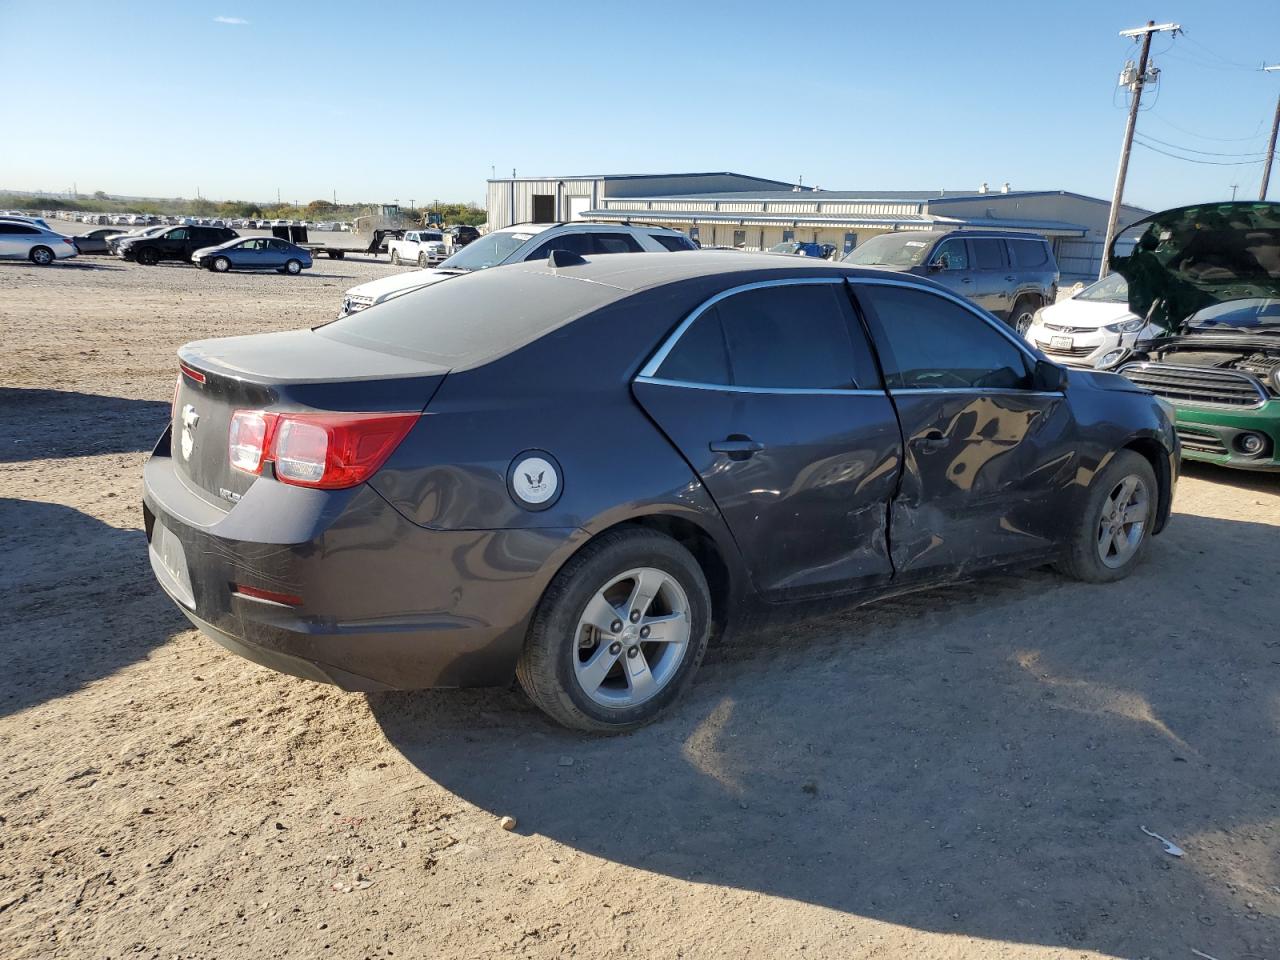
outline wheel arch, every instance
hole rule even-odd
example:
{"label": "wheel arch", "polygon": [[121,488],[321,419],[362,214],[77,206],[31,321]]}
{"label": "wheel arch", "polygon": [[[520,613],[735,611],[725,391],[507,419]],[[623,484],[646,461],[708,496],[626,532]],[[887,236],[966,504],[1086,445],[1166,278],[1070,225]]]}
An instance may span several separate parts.
{"label": "wheel arch", "polygon": [[1164,447],[1157,439],[1146,436],[1136,436],[1126,442],[1122,449],[1130,450],[1140,455],[1150,463],[1157,480],[1158,491],[1157,508],[1157,517],[1152,534],[1158,534],[1165,526],[1171,513],[1173,484],[1173,475],[1170,460]]}

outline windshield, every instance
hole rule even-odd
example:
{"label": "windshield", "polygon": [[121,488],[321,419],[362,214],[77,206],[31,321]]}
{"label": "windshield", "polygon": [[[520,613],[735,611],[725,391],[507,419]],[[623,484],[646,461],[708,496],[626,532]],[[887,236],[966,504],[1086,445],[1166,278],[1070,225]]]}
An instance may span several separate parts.
{"label": "windshield", "polygon": [[878,266],[894,266],[909,267],[921,264],[933,243],[933,238],[924,238],[914,237],[910,234],[884,234],[870,239],[857,247],[843,258],[843,262],[857,265]]}
{"label": "windshield", "polygon": [[1075,295],[1073,299],[1077,300],[1128,304],[1128,284],[1124,277],[1116,273],[1112,273],[1103,279],[1092,284]]}
{"label": "windshield", "polygon": [[495,232],[479,238],[439,264],[441,269],[478,270],[483,269],[503,263],[518,249],[536,234],[521,232]]}
{"label": "windshield", "polygon": [[1201,330],[1217,328],[1261,327],[1280,327],[1280,300],[1272,298],[1257,298],[1216,304],[1199,311],[1189,319],[1189,325]]}
{"label": "windshield", "polygon": [[797,244],[792,241],[782,242],[769,248],[769,252],[788,253],[793,253],[797,248]]}

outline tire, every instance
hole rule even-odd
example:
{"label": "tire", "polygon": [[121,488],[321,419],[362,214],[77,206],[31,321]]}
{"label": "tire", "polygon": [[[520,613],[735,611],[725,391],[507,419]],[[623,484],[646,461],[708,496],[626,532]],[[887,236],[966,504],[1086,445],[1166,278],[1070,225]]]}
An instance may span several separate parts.
{"label": "tire", "polygon": [[[605,533],[578,552],[555,576],[538,605],[517,666],[517,679],[534,704],[562,725],[579,730],[613,733],[630,731],[656,719],[683,692],[702,661],[708,642],[711,612],[710,592],[703,572],[691,554],[670,537],[650,530],[625,528]],[[640,607],[640,620],[626,611],[634,590],[642,583],[655,594]],[[670,642],[647,640],[659,630],[668,635]]]}
{"label": "tire", "polygon": [[421,268],[425,268],[429,265],[427,256],[425,252],[420,252],[417,259],[418,266]]}
{"label": "tire", "polygon": [[29,251],[28,258],[33,265],[42,266],[47,266],[53,263],[57,259],[52,249],[46,246],[36,246]]}
{"label": "tire", "polygon": [[297,275],[301,272],[302,268],[301,262],[296,259],[289,259],[286,263],[283,269],[283,272],[289,275]]}
{"label": "tire", "polygon": [[159,257],[158,252],[153,248],[145,247],[136,252],[136,260],[139,264],[149,266],[156,265],[159,261]]}
{"label": "tire", "polygon": [[[1129,575],[1145,553],[1156,514],[1159,491],[1154,470],[1146,459],[1132,450],[1119,450],[1104,470],[1096,476],[1087,493],[1085,505],[1063,558],[1057,565],[1060,571],[1072,578],[1091,583],[1115,582]],[[1123,501],[1135,512],[1133,521],[1125,522],[1115,515],[1116,504]],[[1118,533],[1104,541],[1108,525]]]}
{"label": "tire", "polygon": [[390,261],[392,265],[400,266],[401,261],[397,250],[392,250],[390,256]]}
{"label": "tire", "polygon": [[210,268],[213,272],[222,273],[228,272],[231,268],[231,264],[228,258],[224,256],[218,256],[210,263]]}
{"label": "tire", "polygon": [[1010,312],[1008,323],[1018,335],[1024,338],[1032,323],[1035,312],[1041,305],[1036,297],[1025,296],[1018,299]]}

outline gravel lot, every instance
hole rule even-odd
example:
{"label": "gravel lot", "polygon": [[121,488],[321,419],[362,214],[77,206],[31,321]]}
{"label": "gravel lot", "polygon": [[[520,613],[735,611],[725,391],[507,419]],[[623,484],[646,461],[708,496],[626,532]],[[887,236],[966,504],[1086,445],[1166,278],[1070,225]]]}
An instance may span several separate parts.
{"label": "gravel lot", "polygon": [[[799,628],[744,637],[713,650],[689,698],[672,717],[628,738],[584,738],[553,727],[515,691],[355,695],[266,672],[200,638],[152,582],[140,525],[140,466],[168,416],[178,346],[188,339],[299,327],[332,316],[345,287],[392,271],[385,262],[321,260],[304,276],[213,275],[175,264],[149,268],[86,256],[48,269],[0,263],[0,753],[0,952],[11,958],[202,957],[1061,957],[1280,958],[1280,589],[1280,479],[1188,467],[1170,525],[1133,578],[1109,588],[1071,583],[1043,569],[892,601]],[[1142,826],[1179,844],[1186,856],[1170,857]],[[514,833],[498,828],[501,815],[519,818]]]}

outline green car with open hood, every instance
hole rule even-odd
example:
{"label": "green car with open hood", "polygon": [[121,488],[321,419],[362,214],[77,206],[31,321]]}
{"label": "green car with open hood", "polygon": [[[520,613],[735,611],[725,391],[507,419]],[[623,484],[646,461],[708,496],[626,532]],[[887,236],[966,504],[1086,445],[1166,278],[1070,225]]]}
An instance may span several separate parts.
{"label": "green car with open hood", "polygon": [[[1130,226],[1118,236],[1111,250],[1111,267],[1128,281],[1130,311],[1169,330],[1169,334],[1135,346],[1133,353],[1119,364],[1120,373],[1174,405],[1183,457],[1244,469],[1280,471],[1280,202],[1232,202],[1183,207],[1161,212]],[[1133,245],[1127,256],[1116,253]]]}

